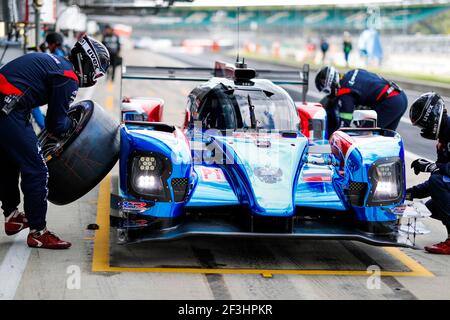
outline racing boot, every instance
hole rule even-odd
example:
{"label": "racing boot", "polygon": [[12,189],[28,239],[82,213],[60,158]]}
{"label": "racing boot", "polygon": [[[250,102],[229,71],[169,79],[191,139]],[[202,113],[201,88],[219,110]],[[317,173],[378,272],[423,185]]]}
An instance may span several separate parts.
{"label": "racing boot", "polygon": [[27,241],[28,246],[30,247],[50,249],[66,249],[70,247],[71,243],[62,240],[46,228],[40,231],[31,231],[28,236]]}
{"label": "racing boot", "polygon": [[427,252],[435,254],[441,254],[450,255],[450,239],[448,239],[445,241],[434,245],[428,246],[426,246],[425,249]]}
{"label": "racing boot", "polygon": [[28,228],[28,222],[26,218],[24,213],[16,209],[16,210],[12,212],[9,216],[5,218],[5,233],[9,236],[14,235],[18,233],[24,229]]}

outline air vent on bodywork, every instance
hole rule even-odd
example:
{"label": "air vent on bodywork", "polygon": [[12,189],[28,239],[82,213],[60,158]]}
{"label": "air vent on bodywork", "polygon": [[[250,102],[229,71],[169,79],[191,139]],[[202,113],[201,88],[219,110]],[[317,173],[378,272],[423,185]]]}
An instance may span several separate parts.
{"label": "air vent on bodywork", "polygon": [[171,183],[174,195],[174,200],[175,202],[179,202],[184,201],[187,194],[188,188],[188,178],[173,178]]}
{"label": "air vent on bodywork", "polygon": [[368,186],[367,183],[361,182],[355,182],[351,181],[349,185],[348,194],[350,203],[355,206],[364,206],[364,201]]}

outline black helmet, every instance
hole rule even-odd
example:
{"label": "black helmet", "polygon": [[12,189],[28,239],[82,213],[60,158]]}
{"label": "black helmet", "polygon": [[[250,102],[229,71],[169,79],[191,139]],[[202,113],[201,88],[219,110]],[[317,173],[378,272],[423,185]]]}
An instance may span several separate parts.
{"label": "black helmet", "polygon": [[442,120],[444,115],[447,111],[446,111],[443,99],[437,94],[433,92],[430,92],[423,94],[418,98],[417,98],[411,106],[409,115],[411,121],[413,125],[422,128],[421,132],[421,136],[427,139],[435,140],[438,139],[441,127]]}
{"label": "black helmet", "polygon": [[60,33],[56,32],[51,32],[46,35],[45,42],[48,44],[55,44],[60,45],[64,42],[64,38],[63,37]]}
{"label": "black helmet", "polygon": [[108,51],[104,45],[98,41],[85,35],[77,42],[71,50],[71,53],[69,59],[73,63],[75,71],[79,79],[79,87],[88,87],[92,86],[96,83],[97,79],[105,75],[110,64],[110,57]]}
{"label": "black helmet", "polygon": [[337,95],[337,90],[340,86],[340,77],[339,73],[333,66],[328,66],[321,69],[316,76],[315,81],[315,85],[319,92],[323,92],[328,95],[332,94],[333,95]]}

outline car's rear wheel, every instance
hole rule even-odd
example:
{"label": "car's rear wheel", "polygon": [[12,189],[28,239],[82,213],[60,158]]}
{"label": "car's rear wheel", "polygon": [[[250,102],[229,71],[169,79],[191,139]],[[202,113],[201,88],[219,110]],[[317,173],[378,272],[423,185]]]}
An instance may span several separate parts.
{"label": "car's rear wheel", "polygon": [[58,140],[52,138],[45,129],[39,135],[39,140],[44,157],[47,162],[49,173],[48,190],[49,188],[48,201],[58,205],[65,205],[78,199],[90,191],[106,176],[115,164],[118,158],[120,145],[119,134],[119,122],[95,102],[86,100],[73,105],[69,111],[69,115],[77,124],[65,138]]}

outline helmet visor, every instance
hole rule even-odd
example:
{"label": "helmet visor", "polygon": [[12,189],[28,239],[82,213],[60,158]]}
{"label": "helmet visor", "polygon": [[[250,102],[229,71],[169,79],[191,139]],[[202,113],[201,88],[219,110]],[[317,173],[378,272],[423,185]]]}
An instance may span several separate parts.
{"label": "helmet visor", "polygon": [[331,94],[331,86],[327,86],[325,85],[322,90],[323,93],[327,95]]}
{"label": "helmet visor", "polygon": [[104,72],[100,71],[96,72],[95,72],[93,76],[93,79],[96,80],[104,76],[105,74]]}

